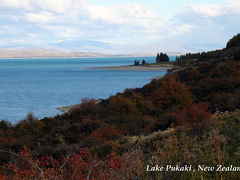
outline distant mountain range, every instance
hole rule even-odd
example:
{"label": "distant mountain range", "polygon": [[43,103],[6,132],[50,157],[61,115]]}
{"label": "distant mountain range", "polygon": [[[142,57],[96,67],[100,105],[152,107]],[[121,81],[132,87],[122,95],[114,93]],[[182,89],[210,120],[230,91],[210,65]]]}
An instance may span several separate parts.
{"label": "distant mountain range", "polygon": [[[151,56],[155,56],[155,54],[146,54],[142,53],[128,54],[105,54],[90,52],[86,52],[74,51],[70,52],[57,50],[49,49],[51,50],[43,49],[0,49],[0,58],[46,58],[54,58],[61,57],[65,58],[84,57],[138,57]],[[176,52],[169,52],[171,53],[166,53],[170,56],[177,56],[184,53]]]}
{"label": "distant mountain range", "polygon": [[[102,57],[119,56],[123,56],[121,55],[113,55],[96,53],[80,52],[69,52],[57,50],[49,49],[51,50],[43,49],[0,49],[0,58],[49,58],[66,57],[64,58],[71,57]],[[127,56],[129,55],[124,55]]]}
{"label": "distant mountain range", "polygon": [[[35,46],[30,44],[17,44],[0,47],[0,58],[38,58],[71,57],[112,57],[117,56],[115,57],[128,56],[155,56],[157,52],[164,52],[171,56],[177,56],[183,54],[187,52],[193,52],[199,50],[200,48],[203,52],[205,49],[201,47],[207,48],[207,45],[196,44],[191,46],[189,45],[183,45],[171,43],[165,43],[161,42],[161,43],[150,44],[128,45],[117,45],[99,41],[89,40],[65,40],[54,43],[52,43],[39,46]],[[211,47],[216,47],[216,45],[211,45]]]}
{"label": "distant mountain range", "polygon": [[98,41],[88,40],[65,40],[57,43],[53,43],[48,45],[48,46],[56,48],[67,51],[78,51],[80,50],[84,52],[97,52],[101,51],[105,52],[106,51],[110,51],[114,49],[111,44]]}

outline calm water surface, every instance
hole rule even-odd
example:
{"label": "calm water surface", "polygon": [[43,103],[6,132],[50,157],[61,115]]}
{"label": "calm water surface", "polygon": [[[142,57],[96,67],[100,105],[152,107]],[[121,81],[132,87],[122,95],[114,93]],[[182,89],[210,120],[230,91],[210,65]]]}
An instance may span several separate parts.
{"label": "calm water surface", "polygon": [[[132,88],[141,87],[152,80],[150,79],[159,75],[165,74],[167,72],[146,71],[142,72],[134,71],[118,71],[91,69],[87,67],[113,66],[126,65],[134,64],[133,63],[135,59],[142,59],[144,58],[129,57],[124,58],[65,58],[43,59],[0,59],[0,120],[8,120],[14,123],[24,118],[28,112],[33,112],[36,117],[41,118],[47,116],[51,116],[62,113],[55,108],[62,106],[80,103],[82,98],[107,98],[110,96],[123,91],[127,88]],[[155,57],[144,57],[145,60],[150,63],[155,61]]]}

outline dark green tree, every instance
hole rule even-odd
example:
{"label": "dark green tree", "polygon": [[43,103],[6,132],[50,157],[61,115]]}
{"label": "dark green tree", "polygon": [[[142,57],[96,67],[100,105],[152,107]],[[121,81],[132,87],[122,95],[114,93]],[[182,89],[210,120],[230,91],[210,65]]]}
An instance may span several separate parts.
{"label": "dark green tree", "polygon": [[139,65],[139,63],[140,65],[139,60],[135,60],[134,63],[134,65]]}
{"label": "dark green tree", "polygon": [[160,55],[158,52],[156,59],[156,61],[157,63],[162,62],[168,62],[169,60],[169,58],[167,54],[165,52],[165,54],[161,52]]}
{"label": "dark green tree", "polygon": [[157,63],[160,62],[160,56],[158,52],[157,54],[156,61]]}

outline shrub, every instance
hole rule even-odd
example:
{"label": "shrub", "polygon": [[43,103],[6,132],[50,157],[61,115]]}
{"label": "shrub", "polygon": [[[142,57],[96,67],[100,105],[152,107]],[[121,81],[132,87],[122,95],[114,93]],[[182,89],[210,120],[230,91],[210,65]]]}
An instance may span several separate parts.
{"label": "shrub", "polygon": [[188,73],[185,74],[185,78],[188,80],[195,80],[199,79],[200,75],[199,71],[196,69],[192,69],[186,72]]}
{"label": "shrub", "polygon": [[21,139],[25,144],[30,144],[32,143],[36,145],[39,142],[36,142],[39,137],[43,135],[42,132],[43,128],[45,127],[44,123],[40,120],[39,120],[31,113],[29,113],[24,120],[20,121],[16,126],[16,129],[15,129],[17,137]]}
{"label": "shrub", "polygon": [[81,104],[79,105],[72,106],[70,110],[69,111],[70,114],[75,118],[80,118],[80,119],[84,117],[95,116],[97,112],[99,107],[98,106],[98,105],[94,99],[83,99]]}
{"label": "shrub", "polygon": [[186,106],[192,103],[192,95],[187,86],[182,83],[178,81],[174,78],[172,76],[161,81],[160,82],[158,89],[156,89],[152,94],[151,92],[150,97],[152,101],[154,106],[158,108],[165,109],[177,105]]}
{"label": "shrub", "polygon": [[186,107],[182,109],[177,109],[175,113],[176,119],[176,124],[179,126],[183,126],[189,128],[190,128],[191,131],[199,133],[205,130],[209,125],[209,119],[211,115],[211,113],[209,109],[208,104],[204,103],[200,103],[198,104],[193,104],[190,106]]}
{"label": "shrub", "polygon": [[4,168],[0,166],[0,178],[4,180],[5,179],[57,179],[61,180],[68,179],[124,179],[122,178],[132,179],[134,170],[130,165],[132,163],[129,158],[131,156],[125,157],[126,156],[121,157],[113,151],[106,156],[100,159],[90,152],[88,148],[84,148],[78,153],[68,155],[64,155],[59,159],[55,159],[52,155],[47,156],[43,156],[38,158],[34,157],[32,153],[29,148],[25,147],[18,155],[12,152],[2,151],[1,152],[7,153],[15,157],[15,161],[10,162],[4,165]]}
{"label": "shrub", "polygon": [[141,113],[137,108],[136,104],[130,99],[122,96],[123,95],[116,95],[118,96],[113,96],[109,99],[108,103],[103,109],[102,115],[105,117],[133,117],[141,115]]}
{"label": "shrub", "polygon": [[117,129],[116,129],[112,127],[104,127],[100,128],[92,132],[85,140],[86,141],[89,143],[94,144],[92,145],[97,145],[101,143],[104,143],[106,141],[110,141],[115,140],[121,137],[122,136],[124,131]]}

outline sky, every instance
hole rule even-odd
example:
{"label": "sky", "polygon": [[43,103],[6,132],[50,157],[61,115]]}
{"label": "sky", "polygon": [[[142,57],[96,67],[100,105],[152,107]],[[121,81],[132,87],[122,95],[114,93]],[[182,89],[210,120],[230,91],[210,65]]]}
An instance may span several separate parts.
{"label": "sky", "polygon": [[225,47],[227,41],[234,35],[240,32],[240,0],[135,0],[0,0],[0,48],[35,48],[58,49],[68,51],[82,51],[106,53],[117,54],[142,53],[171,52],[192,52],[212,50]]}

